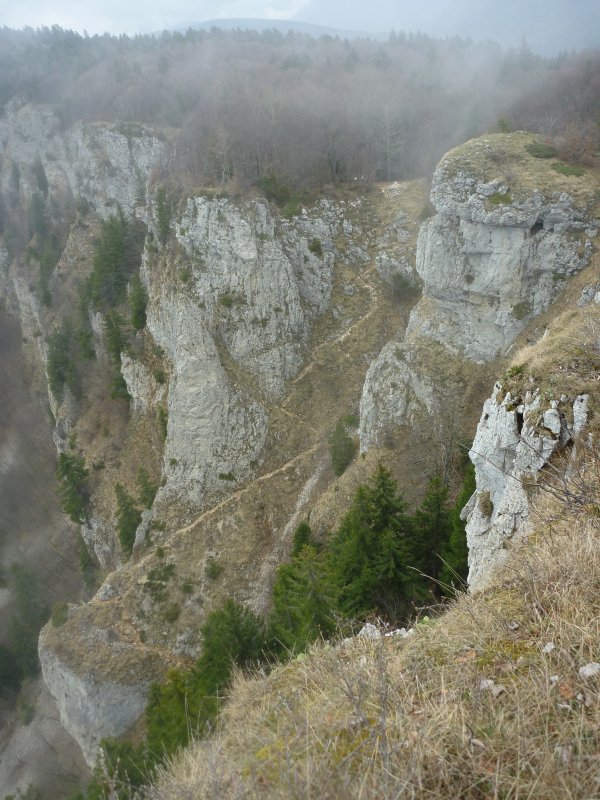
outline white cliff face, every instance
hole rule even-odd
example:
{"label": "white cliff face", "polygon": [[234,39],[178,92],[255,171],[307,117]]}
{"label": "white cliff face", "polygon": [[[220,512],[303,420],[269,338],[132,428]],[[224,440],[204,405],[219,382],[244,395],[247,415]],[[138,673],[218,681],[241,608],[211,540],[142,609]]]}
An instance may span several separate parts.
{"label": "white cliff face", "polygon": [[70,191],[75,198],[83,198],[101,216],[106,217],[120,206],[129,213],[145,198],[148,181],[154,167],[158,166],[165,157],[166,146],[142,126],[134,125],[109,126],[101,124],[79,123],[64,130],[57,115],[38,107],[13,100],[6,105],[6,112],[0,123],[0,151],[6,167],[0,177],[1,182],[8,195],[15,191],[15,176],[9,165],[18,166],[20,194],[26,201],[38,188],[34,167],[37,158],[42,162],[49,184],[55,192],[59,188]]}
{"label": "white cliff face", "polygon": [[[526,145],[533,139],[528,133],[476,139],[449,153],[437,167],[432,181],[431,200],[438,214],[421,225],[417,243],[416,270],[423,283],[423,296],[412,310],[401,350],[412,351],[419,342],[436,342],[445,349],[448,363],[455,357],[481,365],[504,355],[531,319],[546,310],[564,286],[565,280],[588,264],[600,224],[586,210],[594,192],[592,183],[575,197],[562,190],[556,171],[527,155]],[[425,415],[430,414],[440,396],[420,388],[434,383],[432,370],[426,359],[393,358],[398,345],[387,345],[369,369],[362,392],[360,435],[362,451],[382,442],[382,432],[389,425],[411,424],[417,402]],[[530,174],[539,175],[538,186]],[[505,177],[514,168],[514,176]]]}
{"label": "white cliff face", "polygon": [[505,207],[492,211],[485,211],[485,197],[476,183],[467,202],[453,204],[443,190],[452,198],[452,186],[445,185],[439,169],[431,197],[441,210],[421,227],[417,252],[417,270],[424,284],[423,293],[432,303],[415,307],[407,331],[432,338],[444,344],[450,351],[463,354],[473,360],[483,362],[503,354],[532,317],[546,310],[563,285],[563,281],[588,263],[591,243],[581,251],[580,243],[572,234],[585,226],[567,194],[547,202],[539,192],[524,200],[519,208]]}
{"label": "white cliff face", "polygon": [[387,430],[407,424],[413,426],[424,413],[432,418],[440,411],[439,400],[439,393],[434,377],[422,369],[417,353],[405,344],[390,342],[383,349],[379,356],[371,363],[366,376],[360,403],[360,447],[362,453],[381,443]]}
{"label": "white cliff face", "polygon": [[150,682],[144,682],[137,685],[127,685],[105,680],[96,682],[93,675],[77,675],[49,649],[45,649],[42,644],[40,648],[40,661],[44,680],[57,704],[63,726],[78,743],[88,765],[94,767],[99,752],[101,739],[118,736],[126,732],[141,715],[146,705]]}
{"label": "white cliff face", "polygon": [[574,424],[568,427],[564,413],[554,400],[545,410],[538,393],[528,393],[523,403],[517,406],[509,393],[499,401],[500,384],[496,384],[493,394],[484,404],[483,412],[469,456],[475,467],[476,491],[463,511],[466,527],[469,552],[469,584],[471,588],[481,588],[489,581],[494,569],[505,561],[511,543],[527,534],[531,530],[530,504],[526,488],[527,481],[533,479],[555,452],[565,446],[573,437],[581,432],[586,422],[587,395],[576,397],[573,406]]}
{"label": "white cliff face", "polygon": [[131,398],[130,407],[131,412],[146,413],[156,407],[162,399],[166,391],[166,387],[158,382],[147,367],[139,361],[133,358],[124,351],[121,355],[121,372],[126,384],[128,392]]}
{"label": "white cliff face", "polygon": [[267,434],[269,403],[282,397],[287,381],[297,373],[304,358],[312,323],[327,307],[331,291],[334,259],[333,246],[338,223],[337,214],[324,204],[313,218],[307,215],[290,222],[275,222],[264,203],[249,203],[241,210],[228,201],[190,198],[180,219],[176,220],[177,252],[167,255],[173,271],[169,282],[147,252],[142,275],[149,288],[148,328],[173,367],[168,394],[168,423],[164,459],[165,485],[159,490],[157,505],[179,501],[193,507],[200,506],[207,493],[222,491],[234,482],[247,478],[259,459]]}

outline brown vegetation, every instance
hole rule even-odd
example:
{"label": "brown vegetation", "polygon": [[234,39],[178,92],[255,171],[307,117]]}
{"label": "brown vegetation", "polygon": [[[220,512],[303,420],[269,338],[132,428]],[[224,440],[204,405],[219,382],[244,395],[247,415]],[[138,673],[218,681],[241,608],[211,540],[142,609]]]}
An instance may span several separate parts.
{"label": "brown vegetation", "polygon": [[[535,536],[511,558],[491,588],[481,594],[460,596],[447,612],[432,622],[422,621],[408,641],[392,637],[371,641],[358,638],[337,646],[321,645],[268,676],[237,677],[216,736],[180,756],[150,796],[170,800],[210,797],[337,798],[487,798],[585,798],[598,795],[600,701],[598,676],[587,677],[582,668],[598,660],[599,620],[600,531],[597,520],[599,451],[588,449],[578,464],[577,480],[540,493],[537,508],[540,519]],[[585,496],[587,511],[573,518],[563,487]]]}

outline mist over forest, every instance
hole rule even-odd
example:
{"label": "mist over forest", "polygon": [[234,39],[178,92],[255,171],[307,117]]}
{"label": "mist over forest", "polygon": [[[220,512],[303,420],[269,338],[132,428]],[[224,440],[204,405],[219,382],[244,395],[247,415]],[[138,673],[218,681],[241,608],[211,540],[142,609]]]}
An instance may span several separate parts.
{"label": "mist over forest", "polygon": [[242,191],[266,179],[293,190],[314,191],[332,183],[398,180],[429,173],[442,154],[452,146],[487,131],[528,129],[550,137],[566,156],[581,162],[597,150],[600,100],[600,54],[597,49],[547,58],[534,54],[525,42],[515,50],[459,38],[437,40],[421,34],[391,33],[387,41],[310,36],[299,33],[212,29],[148,36],[86,36],[54,26],[37,30],[0,30],[0,105],[14,98],[52,106],[65,126],[81,119],[127,124],[146,124],[161,128],[174,145],[169,172],[194,184],[217,186],[229,191]]}
{"label": "mist over forest", "polygon": [[[0,783],[0,800],[43,800],[98,798],[171,797],[147,786],[180,747],[214,731],[235,667],[270,670],[320,640],[378,619],[383,647],[411,645],[405,624],[434,640],[429,624],[475,563],[486,566],[528,530],[529,498],[538,472],[505,473],[523,494],[498,489],[480,464],[528,464],[540,452],[540,475],[555,447],[582,445],[590,396],[590,443],[600,428],[598,387],[600,194],[600,47],[543,55],[523,41],[511,47],[478,39],[466,22],[461,37],[392,31],[388,36],[310,32],[230,24],[138,35],[87,35],[57,26],[0,30]],[[540,628],[539,607],[517,612],[534,582],[527,574],[498,629],[458,624],[442,660],[437,645],[397,675],[426,676],[427,703],[434,695],[461,725],[445,735],[399,732],[389,753],[417,764],[406,742],[444,741],[441,757],[423,756],[432,797],[484,797],[490,763],[507,770],[495,796],[509,797],[523,779],[528,797],[554,798],[555,774],[584,772],[595,792],[599,725],[576,688],[583,667],[597,667],[597,622],[574,644],[582,614]],[[387,760],[387,687],[379,661],[365,672],[360,654],[360,686],[382,687],[378,720],[349,693],[352,709],[311,748],[317,757],[334,755],[330,797],[346,797],[339,776],[366,798],[399,797],[410,784]],[[542,742],[561,690],[577,732],[564,725],[564,760],[554,730],[546,745],[550,772],[521,766],[530,744],[515,727],[504,741],[506,718],[521,726],[524,704],[507,713],[515,685],[504,668],[517,680],[523,656],[545,694],[535,705],[538,725],[529,741]],[[298,772],[289,769],[281,732],[254,753],[259,798],[270,790],[261,770],[281,756],[281,775],[295,780],[307,763],[305,715],[300,714]],[[492,7],[511,23],[533,27],[542,0],[528,0],[520,18],[517,0],[455,0],[452,22]],[[366,3],[299,0],[294,25],[319,8],[341,16],[314,20],[358,29]],[[498,716],[480,730],[500,731],[495,760],[492,735],[463,742],[465,729],[477,732],[494,673]],[[426,703],[410,694],[393,700],[412,725]],[[476,428],[482,403],[499,412],[478,440]],[[363,770],[350,762],[370,740],[378,750]],[[584,617],[598,621],[597,592],[590,590]],[[555,564],[546,570],[549,607],[557,585]],[[421,1],[423,16],[449,5],[449,0]],[[555,667],[551,650],[581,658]],[[455,671],[453,695],[445,694],[446,666]],[[553,0],[548,15],[556,26],[563,0]],[[464,508],[474,519],[469,557]],[[286,709],[274,704],[268,719],[285,719]],[[358,775],[368,775],[375,788],[364,794]],[[122,14],[137,14],[132,0]]]}

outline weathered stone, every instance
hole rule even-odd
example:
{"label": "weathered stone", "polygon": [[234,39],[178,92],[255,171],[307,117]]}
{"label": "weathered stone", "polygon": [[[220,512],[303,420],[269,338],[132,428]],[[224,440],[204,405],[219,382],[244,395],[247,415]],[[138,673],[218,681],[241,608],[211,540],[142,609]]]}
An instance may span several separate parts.
{"label": "weathered stone", "polygon": [[600,676],[600,663],[596,662],[590,662],[579,669],[579,675],[584,679],[588,680]]}
{"label": "weathered stone", "polygon": [[[94,766],[101,738],[123,734],[139,717],[145,708],[150,684],[162,675],[167,665],[162,657],[152,649],[143,647],[115,625],[116,619],[94,624],[86,613],[84,621],[70,619],[58,629],[49,624],[40,632],[39,655],[43,678],[57,704],[63,725],[78,743],[89,765]],[[85,649],[77,651],[65,643],[65,631],[74,624],[80,632],[78,646]]]}
{"label": "weathered stone", "polygon": [[516,409],[509,393],[499,402],[500,384],[496,384],[492,397],[486,401],[469,456],[475,467],[477,489],[460,516],[468,521],[466,528],[469,551],[469,587],[480,588],[490,580],[495,567],[505,561],[511,541],[526,535],[531,529],[530,506],[525,486],[548,461],[554,452],[565,445],[572,435],[581,430],[585,424],[582,398],[576,398],[573,407],[575,422],[572,429],[568,429],[564,418],[555,407],[542,411],[539,393],[528,394],[525,403]]}
{"label": "weathered stone", "polygon": [[[332,286],[333,244],[339,214],[328,206],[289,222],[276,222],[263,202],[249,203],[242,210],[227,200],[190,199],[181,218],[174,222],[181,251],[175,269],[186,272],[186,281],[175,285],[155,269],[153,259],[146,253],[142,275],[150,290],[147,326],[173,366],[168,395],[168,423],[164,459],[164,484],[157,495],[157,506],[178,502],[198,507],[208,493],[220,491],[249,476],[265,442],[268,420],[267,401],[280,398],[289,379],[296,374],[303,360],[312,323],[327,307]],[[134,380],[130,365],[126,361],[124,374]]]}
{"label": "weathered stone", "polygon": [[128,392],[131,398],[131,411],[144,413],[156,407],[162,399],[166,391],[166,387],[159,384],[144,364],[134,359],[124,351],[121,355],[121,373],[126,384]]}

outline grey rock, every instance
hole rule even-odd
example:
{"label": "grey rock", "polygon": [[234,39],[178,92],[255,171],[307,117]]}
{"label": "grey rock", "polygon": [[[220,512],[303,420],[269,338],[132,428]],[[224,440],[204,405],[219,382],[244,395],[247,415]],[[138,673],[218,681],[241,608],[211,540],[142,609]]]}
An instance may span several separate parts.
{"label": "grey rock", "polygon": [[[177,503],[199,508],[208,494],[222,492],[250,475],[264,445],[268,423],[267,402],[281,397],[289,380],[298,372],[305,354],[312,324],[329,305],[334,262],[334,242],[340,226],[341,213],[330,204],[321,204],[313,214],[304,214],[289,221],[275,221],[264,203],[256,202],[239,207],[224,199],[190,198],[182,216],[173,223],[180,249],[175,269],[188,271],[189,281],[176,283],[157,270],[149,251],[145,254],[142,275],[150,294],[146,323],[156,342],[162,347],[172,367],[168,393],[168,421],[163,470],[165,481],[156,498],[157,507]],[[124,374],[143,406],[149,393],[147,377],[133,374],[132,365],[126,361]],[[308,245],[317,238],[321,244],[318,251]]]}
{"label": "grey rock", "polygon": [[499,402],[500,384],[496,384],[492,397],[486,401],[469,456],[475,467],[476,491],[460,516],[467,521],[466,529],[469,552],[469,587],[482,588],[491,578],[495,567],[506,560],[511,540],[522,538],[531,530],[530,507],[525,487],[526,480],[536,475],[555,451],[565,446],[575,432],[576,424],[581,431],[585,423],[584,403],[577,397],[573,407],[576,423],[570,430],[555,406],[543,411],[539,393],[528,393],[525,403],[516,409],[509,393]]}
{"label": "grey rock", "polygon": [[380,639],[382,635],[375,625],[371,623],[366,623],[361,629],[357,635],[357,636],[371,640],[375,640]]}
{"label": "grey rock", "polygon": [[584,679],[588,680],[600,676],[600,663],[596,662],[591,662],[579,668],[579,675]]}
{"label": "grey rock", "polygon": [[79,675],[56,655],[54,651],[44,646],[44,632],[42,632],[39,651],[42,674],[45,682],[57,704],[63,726],[78,743],[89,766],[94,766],[99,750],[100,742],[103,738],[122,735],[141,715],[145,707],[150,681],[133,684],[122,684],[105,680],[100,682],[91,675]]}

